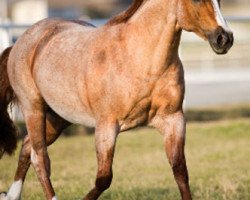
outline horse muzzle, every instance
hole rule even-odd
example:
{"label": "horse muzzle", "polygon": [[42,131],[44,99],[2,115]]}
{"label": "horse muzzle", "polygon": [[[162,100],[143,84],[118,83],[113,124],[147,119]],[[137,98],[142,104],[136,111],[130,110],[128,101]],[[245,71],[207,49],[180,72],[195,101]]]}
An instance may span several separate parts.
{"label": "horse muzzle", "polygon": [[222,27],[218,27],[214,32],[211,32],[208,34],[208,38],[210,45],[214,51],[215,53],[220,54],[226,54],[233,45],[234,41],[234,37],[232,32],[230,31],[225,31]]}

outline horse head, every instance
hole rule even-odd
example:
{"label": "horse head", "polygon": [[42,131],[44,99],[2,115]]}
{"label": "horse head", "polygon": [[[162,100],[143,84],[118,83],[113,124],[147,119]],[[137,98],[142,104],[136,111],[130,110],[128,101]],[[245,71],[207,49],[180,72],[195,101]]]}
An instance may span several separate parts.
{"label": "horse head", "polygon": [[179,0],[177,11],[178,24],[183,30],[190,31],[195,33],[204,39],[209,41],[210,44],[215,53],[220,54],[226,54],[233,44],[234,40],[233,34],[228,26],[226,21],[223,17],[220,10],[220,0]]}

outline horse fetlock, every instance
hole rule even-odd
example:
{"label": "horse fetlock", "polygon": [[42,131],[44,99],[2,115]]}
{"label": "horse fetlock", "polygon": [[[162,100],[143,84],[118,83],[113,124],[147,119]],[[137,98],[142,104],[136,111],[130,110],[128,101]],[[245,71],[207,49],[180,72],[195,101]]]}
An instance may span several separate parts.
{"label": "horse fetlock", "polygon": [[0,193],[0,200],[21,200],[21,195],[22,187],[23,183],[22,180],[18,180],[20,181],[15,181],[11,186],[8,192],[9,193],[2,192],[4,193]]}
{"label": "horse fetlock", "polygon": [[96,186],[99,191],[103,191],[109,188],[112,182],[112,175],[107,175],[109,176],[98,177],[96,180]]}

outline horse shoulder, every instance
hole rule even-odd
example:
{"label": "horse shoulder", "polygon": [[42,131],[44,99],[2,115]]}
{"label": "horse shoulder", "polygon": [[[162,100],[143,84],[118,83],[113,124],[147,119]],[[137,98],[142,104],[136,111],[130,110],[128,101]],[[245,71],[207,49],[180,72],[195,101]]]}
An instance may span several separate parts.
{"label": "horse shoulder", "polygon": [[152,108],[156,109],[159,114],[162,115],[171,114],[176,112],[182,109],[182,106],[184,98],[185,88],[184,73],[182,64],[180,60],[178,60],[178,61],[168,67],[168,68],[163,75],[156,83],[154,90],[152,94]]}

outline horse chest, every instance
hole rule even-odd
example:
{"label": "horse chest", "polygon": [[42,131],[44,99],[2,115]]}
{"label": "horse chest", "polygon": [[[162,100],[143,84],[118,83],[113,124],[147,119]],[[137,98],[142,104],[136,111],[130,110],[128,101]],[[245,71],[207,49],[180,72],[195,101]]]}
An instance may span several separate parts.
{"label": "horse chest", "polygon": [[180,79],[181,81],[170,80],[170,81],[163,80],[158,83],[152,95],[152,107],[156,109],[158,114],[161,115],[167,115],[176,112],[182,108],[182,105],[184,97],[185,87],[184,80]]}
{"label": "horse chest", "polygon": [[121,131],[125,131],[126,130],[140,125],[144,125],[146,124],[148,120],[151,103],[151,101],[150,97],[145,97],[141,99],[136,101],[135,99],[132,105],[133,105],[126,114],[126,116],[122,119],[120,123],[121,125]]}
{"label": "horse chest", "polygon": [[121,131],[126,130],[138,126],[151,124],[151,123],[157,115],[160,116],[165,116],[176,112],[181,109],[184,96],[184,83],[173,84],[169,84],[168,85],[169,81],[165,82],[165,81],[159,82],[161,83],[157,83],[155,87],[147,94],[150,94],[141,98],[133,101],[131,105],[133,105],[129,111],[126,116],[121,122]]}

